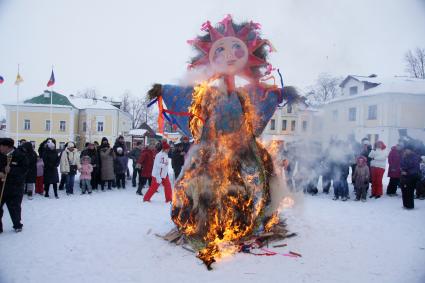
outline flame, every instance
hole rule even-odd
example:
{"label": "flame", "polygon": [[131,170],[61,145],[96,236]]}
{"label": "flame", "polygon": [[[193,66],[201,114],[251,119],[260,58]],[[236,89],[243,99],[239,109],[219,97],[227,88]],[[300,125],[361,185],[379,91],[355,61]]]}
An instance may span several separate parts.
{"label": "flame", "polygon": [[[191,242],[198,250],[198,257],[204,261],[208,266],[220,258],[233,254],[239,250],[238,242],[259,229],[265,222],[264,211],[266,206],[270,203],[269,180],[273,170],[273,166],[271,158],[267,151],[254,139],[253,130],[254,121],[258,120],[255,110],[247,92],[241,88],[237,90],[243,109],[244,114],[241,128],[239,132],[223,133],[215,129],[216,114],[214,110],[225,94],[216,88],[209,86],[209,82],[204,82],[194,88],[192,104],[188,110],[192,114],[189,124],[193,136],[198,147],[196,154],[191,157],[190,164],[176,184],[173,194],[172,211],[172,219],[182,233],[188,237]],[[266,230],[272,227],[279,221],[277,213],[264,226]],[[208,131],[203,131],[204,123],[208,123]],[[206,121],[201,119],[207,117]]]}

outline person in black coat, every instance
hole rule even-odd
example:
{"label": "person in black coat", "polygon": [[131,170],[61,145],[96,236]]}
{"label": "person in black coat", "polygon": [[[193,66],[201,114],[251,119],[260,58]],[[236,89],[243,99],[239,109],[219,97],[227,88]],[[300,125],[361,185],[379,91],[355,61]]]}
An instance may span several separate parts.
{"label": "person in black coat", "polygon": [[0,233],[3,232],[3,228],[1,220],[3,215],[3,205],[6,204],[13,224],[13,228],[18,232],[22,231],[23,224],[21,222],[21,205],[24,192],[25,178],[28,168],[28,163],[27,159],[23,153],[14,147],[14,140],[9,138],[0,138],[0,180],[1,178],[0,186],[2,190],[0,193],[1,198],[0,205]]}
{"label": "person in black coat", "polygon": [[182,143],[178,143],[175,147],[171,157],[172,159],[172,167],[175,175],[174,175],[176,180],[180,174],[182,168],[184,164],[186,151],[185,153],[183,145]]}
{"label": "person in black coat", "polygon": [[56,145],[54,140],[51,140],[46,143],[46,147],[43,149],[41,158],[43,159],[44,167],[44,173],[43,175],[44,179],[44,183],[45,197],[49,197],[49,190],[51,184],[53,187],[54,193],[56,198],[58,198],[57,188],[57,184],[59,181],[58,168],[60,161],[60,157],[56,150]]}
{"label": "person in black coat", "polygon": [[99,162],[98,153],[94,143],[87,143],[86,145],[86,149],[83,150],[80,155],[80,159],[86,156],[90,157],[91,162],[90,162],[93,168],[93,170],[91,174],[91,186],[93,190],[97,190],[98,184],[100,184],[100,180],[98,179],[99,171],[98,173],[99,167]]}
{"label": "person in black coat", "polygon": [[32,199],[33,194],[35,189],[35,185],[37,173],[37,155],[35,151],[31,142],[27,142],[23,144],[22,143],[21,148],[22,152],[24,153],[28,161],[28,169],[25,180],[25,191],[28,196],[29,199]]}

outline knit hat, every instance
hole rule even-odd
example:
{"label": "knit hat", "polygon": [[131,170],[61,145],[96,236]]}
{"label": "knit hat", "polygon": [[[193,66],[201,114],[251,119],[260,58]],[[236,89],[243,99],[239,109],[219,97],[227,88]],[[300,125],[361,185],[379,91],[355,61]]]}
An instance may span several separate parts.
{"label": "knit hat", "polygon": [[383,150],[387,149],[386,148],[386,145],[381,141],[377,141],[376,143],[376,147],[377,146]]}
{"label": "knit hat", "polygon": [[163,139],[162,144],[162,150],[165,150],[170,149],[170,146],[165,139],[164,141]]}
{"label": "knit hat", "polygon": [[11,147],[14,147],[14,140],[10,138],[0,138],[0,145]]}
{"label": "knit hat", "polygon": [[102,144],[106,141],[108,143],[109,143],[108,139],[105,137],[103,137],[101,141],[101,145]]}

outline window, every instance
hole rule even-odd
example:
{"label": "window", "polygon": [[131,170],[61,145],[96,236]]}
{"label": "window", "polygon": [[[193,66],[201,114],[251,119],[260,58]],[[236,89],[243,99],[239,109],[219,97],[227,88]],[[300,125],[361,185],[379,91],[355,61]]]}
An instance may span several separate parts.
{"label": "window", "polygon": [[377,118],[377,105],[370,105],[368,108],[368,120],[376,120]]}
{"label": "window", "polygon": [[271,119],[270,122],[270,130],[275,130],[275,119]]}
{"label": "window", "polygon": [[333,110],[332,113],[332,119],[333,121],[337,121],[338,119],[338,110]]}
{"label": "window", "polygon": [[302,127],[303,131],[306,131],[307,129],[307,121],[303,121],[302,123]]}
{"label": "window", "polygon": [[286,131],[287,129],[287,120],[282,120],[282,131]]}
{"label": "window", "polygon": [[26,119],[24,121],[24,130],[30,130],[31,129],[31,125],[30,120]]}
{"label": "window", "polygon": [[50,120],[46,120],[45,123],[45,131],[50,131],[51,125],[51,124]]}
{"label": "window", "polygon": [[66,131],[66,121],[60,121],[60,131]]}
{"label": "window", "polygon": [[85,122],[83,122],[83,126],[82,126],[83,128],[83,132],[86,132],[87,130],[87,123]]}
{"label": "window", "polygon": [[292,106],[293,105],[289,104],[287,106],[287,113],[292,113]]}
{"label": "window", "polygon": [[59,149],[64,149],[65,146],[65,142],[60,142],[59,145]]}
{"label": "window", "polygon": [[296,125],[296,121],[294,120],[292,121],[291,122],[291,131],[295,131]]}
{"label": "window", "polygon": [[358,92],[358,87],[356,86],[352,86],[354,87],[350,87],[349,90],[349,95],[356,95]]}
{"label": "window", "polygon": [[353,108],[349,108],[348,116],[348,120],[351,121],[356,121],[356,109],[354,106]]}
{"label": "window", "polygon": [[102,122],[98,122],[97,125],[97,131],[99,132],[103,132],[104,130],[104,123]]}

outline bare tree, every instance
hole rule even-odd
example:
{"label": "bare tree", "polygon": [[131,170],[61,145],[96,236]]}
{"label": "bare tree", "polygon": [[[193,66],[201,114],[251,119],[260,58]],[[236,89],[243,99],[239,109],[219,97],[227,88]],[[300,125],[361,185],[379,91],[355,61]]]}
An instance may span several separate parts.
{"label": "bare tree", "polygon": [[98,94],[95,88],[86,88],[85,90],[79,91],[77,92],[76,97],[92,99],[94,99],[98,98]]}
{"label": "bare tree", "polygon": [[340,77],[334,77],[327,73],[321,73],[318,77],[315,85],[310,87],[308,92],[306,96],[309,100],[315,104],[322,104],[336,97],[340,93],[339,86],[340,82],[341,84],[342,78]]}
{"label": "bare tree", "polygon": [[417,47],[414,51],[410,50],[405,54],[406,71],[413,77],[418,78],[425,79],[425,48],[421,48]]}
{"label": "bare tree", "polygon": [[149,101],[147,96],[141,96],[135,97],[131,96],[130,92],[126,91],[122,96],[121,109],[122,110],[130,114],[132,118],[132,128],[138,128],[145,122],[154,129],[156,124],[155,121],[155,113],[153,113],[153,109],[147,107]]}

